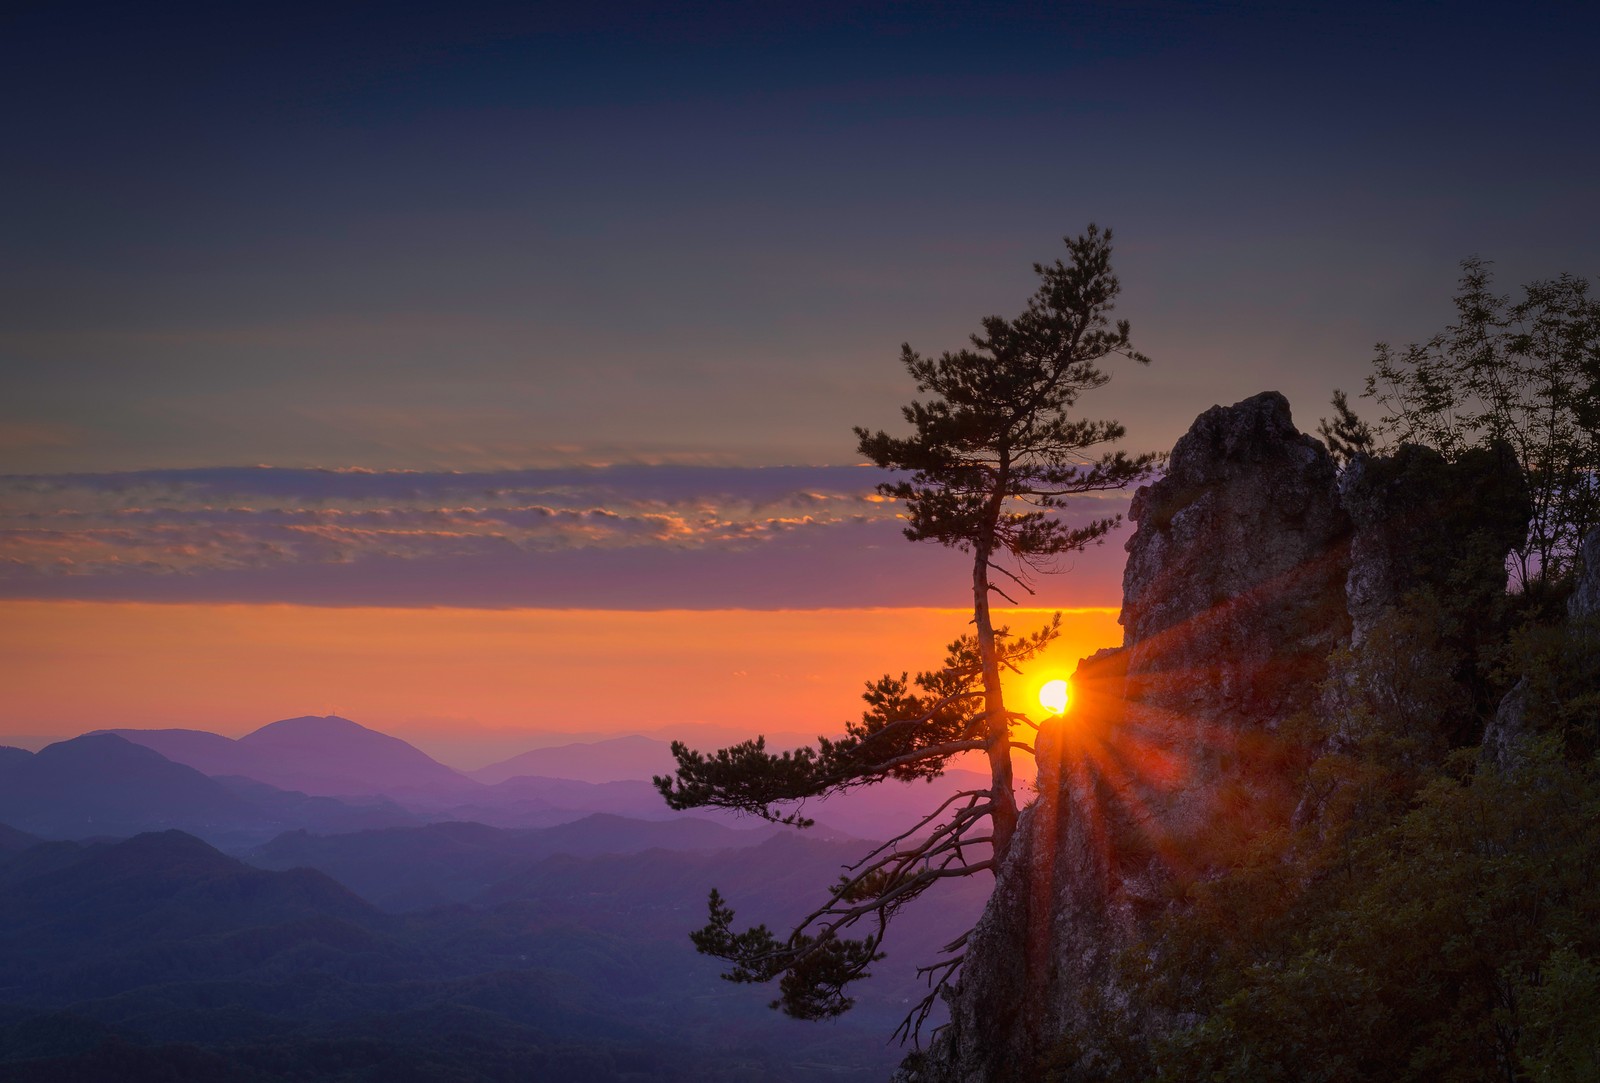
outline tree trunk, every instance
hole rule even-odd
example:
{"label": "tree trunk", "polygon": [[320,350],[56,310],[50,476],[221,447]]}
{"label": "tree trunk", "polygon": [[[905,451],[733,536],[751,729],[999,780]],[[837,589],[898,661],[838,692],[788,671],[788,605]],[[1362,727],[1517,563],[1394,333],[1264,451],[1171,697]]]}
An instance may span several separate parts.
{"label": "tree trunk", "polygon": [[991,776],[993,853],[997,865],[1007,855],[1016,824],[1018,813],[1014,793],[1009,734],[1009,722],[1003,698],[994,632],[990,616],[988,568],[990,552],[988,546],[974,545],[975,556],[973,574],[974,604],[974,620],[983,676],[985,707],[985,733]]}

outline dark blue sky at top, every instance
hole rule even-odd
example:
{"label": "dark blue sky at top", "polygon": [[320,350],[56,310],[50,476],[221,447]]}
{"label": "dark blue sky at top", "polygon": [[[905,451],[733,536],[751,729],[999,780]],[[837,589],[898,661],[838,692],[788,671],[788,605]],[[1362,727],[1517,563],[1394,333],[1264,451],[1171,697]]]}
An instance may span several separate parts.
{"label": "dark blue sky at top", "polygon": [[1124,418],[1134,447],[1166,447],[1204,407],[1279,387],[1310,429],[1334,386],[1358,389],[1374,340],[1421,338],[1443,325],[1459,259],[1476,253],[1495,261],[1506,289],[1536,276],[1596,272],[1600,17],[1583,5],[1197,3],[910,5],[25,5],[0,18],[0,379],[0,473],[269,465],[481,469],[597,462],[851,463],[851,424],[892,425],[909,391],[895,357],[903,339],[932,351],[958,346],[984,313],[1017,311],[1034,285],[1028,268],[1092,219],[1116,228],[1125,315],[1155,366],[1118,375],[1096,405]]}

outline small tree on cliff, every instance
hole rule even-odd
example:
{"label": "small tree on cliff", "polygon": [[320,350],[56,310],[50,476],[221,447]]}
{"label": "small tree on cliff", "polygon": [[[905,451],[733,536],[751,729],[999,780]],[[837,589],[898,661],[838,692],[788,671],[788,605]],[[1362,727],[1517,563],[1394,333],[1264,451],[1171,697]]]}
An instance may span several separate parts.
{"label": "small tree on cliff", "polygon": [[[1513,570],[1521,587],[1557,576],[1571,567],[1583,538],[1600,523],[1600,299],[1591,296],[1589,280],[1569,274],[1527,284],[1518,300],[1495,293],[1488,262],[1475,258],[1464,261],[1454,304],[1457,319],[1434,337],[1398,350],[1379,342],[1364,394],[1385,411],[1375,427],[1389,445],[1410,442],[1431,446],[1453,461],[1472,448],[1510,447],[1526,473],[1533,507],[1526,540],[1513,554]],[[1342,393],[1335,393],[1336,421],[1325,423],[1324,435],[1365,434],[1365,445],[1345,444],[1354,451],[1372,450],[1374,433],[1352,415]],[[1336,455],[1341,445],[1329,439]]]}
{"label": "small tree on cliff", "polygon": [[[733,981],[781,980],[778,1007],[799,1018],[828,1018],[850,1008],[845,984],[867,974],[893,913],[941,879],[995,870],[1010,848],[1018,816],[1012,773],[1013,724],[1029,720],[1006,706],[1000,673],[1034,655],[1056,636],[1060,620],[1017,638],[991,622],[991,595],[1015,601],[1008,588],[1032,594],[1031,576],[1063,556],[1100,542],[1121,516],[1100,517],[1074,527],[1052,516],[1071,496],[1123,487],[1149,475],[1156,457],[1100,449],[1124,437],[1121,424],[1068,417],[1080,395],[1108,382],[1101,364],[1113,355],[1149,363],[1131,344],[1128,322],[1108,318],[1120,288],[1111,268],[1111,233],[1093,227],[1067,242],[1068,260],[1033,267],[1042,284],[1017,318],[987,317],[967,348],[930,359],[904,345],[901,360],[923,396],[902,410],[913,431],[907,437],[856,429],[861,454],[902,476],[877,488],[906,503],[909,540],[931,540],[972,554],[973,632],[952,643],[943,668],[918,675],[914,692],[904,674],[868,683],[865,714],[841,737],[791,752],[769,753],[760,737],[707,756],[674,742],[677,773],[654,781],[671,807],[723,806],[801,827],[810,822],[784,805],[886,780],[937,777],[953,755],[983,751],[990,766],[990,787],[957,793],[847,870],[818,907],[783,938],[762,926],[735,933],[732,910],[712,891],[709,925],[691,935],[699,951],[728,960]],[[914,1032],[961,961],[965,935],[946,948],[946,958],[925,969],[933,989],[901,1028]],[[970,859],[967,850],[987,844],[987,860]],[[842,935],[859,924],[866,930],[856,939]]]}

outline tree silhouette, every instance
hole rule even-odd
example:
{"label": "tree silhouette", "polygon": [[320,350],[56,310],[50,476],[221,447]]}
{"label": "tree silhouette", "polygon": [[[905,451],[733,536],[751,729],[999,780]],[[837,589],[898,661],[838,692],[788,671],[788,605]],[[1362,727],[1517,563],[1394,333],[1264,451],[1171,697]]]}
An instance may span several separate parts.
{"label": "tree silhouette", "polygon": [[[1005,703],[1001,674],[1034,656],[1059,634],[1059,616],[1030,634],[1014,636],[991,621],[991,595],[1016,603],[1009,590],[1033,594],[1033,574],[1051,569],[1058,558],[1100,542],[1121,520],[1116,514],[1073,526],[1054,516],[1072,496],[1124,487],[1149,475],[1157,458],[1101,448],[1124,437],[1120,423],[1069,417],[1080,395],[1109,381],[1101,363],[1113,355],[1149,363],[1131,344],[1128,322],[1109,319],[1120,285],[1111,268],[1111,232],[1091,225],[1082,236],[1067,239],[1067,260],[1033,265],[1041,284],[1017,318],[987,317],[966,348],[930,359],[903,345],[902,361],[923,398],[902,408],[910,436],[856,429],[861,454],[899,476],[877,488],[906,504],[909,540],[931,540],[972,554],[973,633],[951,643],[943,667],[917,675],[915,692],[904,674],[868,683],[864,716],[839,739],[818,738],[817,746],[771,754],[760,737],[707,756],[674,742],[677,773],[654,781],[671,808],[724,807],[795,826],[809,825],[793,803],[889,779],[936,778],[954,755],[983,751],[990,767],[990,787],[957,792],[847,870],[821,903],[783,938],[762,925],[735,933],[732,910],[712,891],[709,923],[691,936],[700,951],[730,961],[729,981],[782,980],[776,1006],[802,1019],[835,1016],[852,1006],[844,987],[868,973],[892,915],[941,879],[996,870],[1010,849],[1018,814],[1013,782],[1012,749],[1033,750],[1012,734],[1014,724],[1035,725]],[[963,959],[964,934],[929,968],[930,993],[908,1016],[898,1033],[913,1036]],[[846,937],[860,923],[863,935]]]}
{"label": "tree silhouette", "polygon": [[[1406,442],[1430,445],[1452,461],[1473,448],[1510,447],[1527,475],[1533,506],[1526,542],[1513,553],[1512,571],[1523,588],[1571,569],[1581,540],[1600,523],[1600,300],[1591,296],[1589,280],[1570,274],[1526,284],[1517,300],[1495,293],[1488,262],[1474,258],[1464,261],[1454,304],[1457,319],[1437,335],[1397,350],[1379,342],[1363,396],[1372,399],[1384,410],[1375,427],[1387,450]],[[1355,451],[1373,450],[1372,431],[1356,419],[1336,392],[1337,432],[1365,430],[1369,440]]]}

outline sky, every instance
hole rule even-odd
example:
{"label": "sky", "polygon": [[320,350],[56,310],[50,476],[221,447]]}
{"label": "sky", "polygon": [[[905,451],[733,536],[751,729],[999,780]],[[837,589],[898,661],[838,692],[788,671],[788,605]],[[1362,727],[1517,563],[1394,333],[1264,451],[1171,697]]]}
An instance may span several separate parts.
{"label": "sky", "polygon": [[[1119,304],[1151,366],[1119,365],[1082,408],[1124,422],[1130,450],[1166,450],[1203,409],[1276,388],[1311,432],[1335,386],[1359,392],[1376,341],[1413,342],[1443,328],[1461,259],[1491,259],[1501,289],[1561,273],[1596,274],[1600,13],[1585,4],[1156,3],[9,5],[0,21],[0,405],[0,733],[61,736],[105,725],[183,725],[238,734],[287,714],[337,712],[463,758],[488,748],[675,726],[829,733],[851,712],[863,680],[932,664],[962,627],[962,555],[906,541],[855,450],[852,426],[893,428],[913,390],[897,359],[902,341],[932,353],[961,346],[984,315],[1017,313],[1034,287],[1032,268],[1092,221],[1113,228]],[[1041,579],[1029,605],[1075,612],[1053,668],[1115,641],[1123,534]],[[1126,506],[1115,494],[1069,512],[1088,519]]]}

